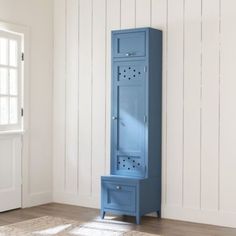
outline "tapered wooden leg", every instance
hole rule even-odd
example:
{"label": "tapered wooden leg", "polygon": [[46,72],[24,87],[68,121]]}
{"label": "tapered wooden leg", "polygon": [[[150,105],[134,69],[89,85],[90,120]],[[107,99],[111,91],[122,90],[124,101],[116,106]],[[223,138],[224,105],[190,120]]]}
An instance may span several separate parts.
{"label": "tapered wooden leg", "polygon": [[101,218],[104,219],[106,212],[105,211],[101,211]]}
{"label": "tapered wooden leg", "polygon": [[141,223],[141,219],[140,215],[137,215],[136,218],[136,224],[140,225],[139,224]]}
{"label": "tapered wooden leg", "polygon": [[157,213],[157,217],[160,218],[161,216],[161,214],[160,210],[155,213]]}

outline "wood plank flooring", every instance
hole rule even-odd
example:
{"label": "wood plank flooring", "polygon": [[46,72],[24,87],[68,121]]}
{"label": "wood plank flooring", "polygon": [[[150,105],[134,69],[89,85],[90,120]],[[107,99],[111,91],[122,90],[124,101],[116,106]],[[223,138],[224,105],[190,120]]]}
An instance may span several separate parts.
{"label": "wood plank flooring", "polygon": [[[131,223],[134,223],[134,218],[125,216],[123,217],[115,217],[111,220],[116,223],[122,227],[127,227],[128,222],[130,229],[145,232],[156,234],[162,236],[236,236],[236,229],[199,224],[170,220],[163,219],[159,219],[152,217],[142,217],[142,225],[136,225]],[[44,205],[30,208],[15,210],[3,213],[0,213],[0,226],[14,223],[47,215],[52,216],[66,218],[86,222],[100,221],[99,210],[69,205],[53,203],[50,204]],[[111,218],[109,214],[106,219]]]}

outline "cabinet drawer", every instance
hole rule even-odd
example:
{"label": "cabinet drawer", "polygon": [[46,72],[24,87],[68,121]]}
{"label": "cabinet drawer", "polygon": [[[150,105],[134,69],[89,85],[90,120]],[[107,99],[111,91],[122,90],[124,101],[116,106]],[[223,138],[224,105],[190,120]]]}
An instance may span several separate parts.
{"label": "cabinet drawer", "polygon": [[113,56],[116,57],[125,57],[129,58],[136,57],[144,57],[146,53],[146,34],[145,30],[140,32],[124,33],[119,33],[114,35],[113,40]]}
{"label": "cabinet drawer", "polygon": [[134,185],[126,185],[123,183],[102,181],[102,200],[104,208],[107,209],[120,211],[131,212],[135,212],[136,200],[136,186]]}

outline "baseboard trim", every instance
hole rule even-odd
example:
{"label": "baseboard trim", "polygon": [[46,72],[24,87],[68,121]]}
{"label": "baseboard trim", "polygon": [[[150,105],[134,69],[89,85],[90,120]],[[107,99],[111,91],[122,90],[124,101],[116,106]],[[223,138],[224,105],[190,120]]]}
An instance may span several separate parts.
{"label": "baseboard trim", "polygon": [[91,208],[99,209],[100,207],[100,203],[99,198],[98,196],[94,196],[80,195],[73,193],[54,193],[53,197],[53,201],[56,203],[60,203],[74,205]]}
{"label": "baseboard trim", "polygon": [[45,204],[50,203],[53,201],[52,197],[52,193],[50,192],[41,192],[37,193],[32,193],[27,197],[27,201],[23,206],[23,208],[27,207],[31,207]]}
{"label": "baseboard trim", "polygon": [[[236,212],[230,212],[219,210],[221,211],[214,210],[198,209],[188,208],[184,208],[176,206],[171,206],[164,205],[162,208],[162,218],[169,219],[178,220],[196,223],[215,225],[219,226],[236,228]],[[55,193],[54,191],[53,202],[80,206],[99,209],[100,207],[100,200],[99,196],[86,196],[70,193]],[[149,214],[147,215],[156,217],[156,214]]]}
{"label": "baseboard trim", "polygon": [[220,210],[221,211],[213,210],[196,209],[177,207],[179,206],[162,206],[162,217],[167,219],[171,219],[185,221],[197,223],[208,224],[227,227],[231,227],[236,228],[236,213],[232,212],[228,212]]}

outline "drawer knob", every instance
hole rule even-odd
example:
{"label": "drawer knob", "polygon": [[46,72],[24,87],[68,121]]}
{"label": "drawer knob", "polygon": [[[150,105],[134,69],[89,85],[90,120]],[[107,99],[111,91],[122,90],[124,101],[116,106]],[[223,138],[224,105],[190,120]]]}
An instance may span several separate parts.
{"label": "drawer knob", "polygon": [[117,117],[115,116],[112,117],[113,120],[117,120]]}
{"label": "drawer knob", "polygon": [[116,189],[119,190],[121,189],[121,186],[116,186]]}

